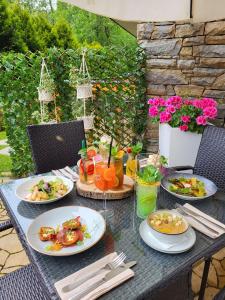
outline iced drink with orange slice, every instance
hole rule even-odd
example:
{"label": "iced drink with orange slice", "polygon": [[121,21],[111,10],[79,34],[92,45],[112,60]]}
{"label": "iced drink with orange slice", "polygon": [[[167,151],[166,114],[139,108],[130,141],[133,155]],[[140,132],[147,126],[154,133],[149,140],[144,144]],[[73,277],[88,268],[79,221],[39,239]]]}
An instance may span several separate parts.
{"label": "iced drink with orange slice", "polygon": [[96,154],[96,150],[93,148],[91,147],[86,150],[86,154],[82,156],[80,161],[79,164],[79,177],[81,182],[86,184],[90,184],[94,182],[94,165],[93,158]]}
{"label": "iced drink with orange slice", "polygon": [[115,166],[112,164],[108,167],[107,163],[102,161],[101,161],[97,163],[96,162],[95,167],[94,180],[96,187],[103,191],[107,191],[107,190],[115,188],[119,184],[118,179],[116,176],[116,173]]}

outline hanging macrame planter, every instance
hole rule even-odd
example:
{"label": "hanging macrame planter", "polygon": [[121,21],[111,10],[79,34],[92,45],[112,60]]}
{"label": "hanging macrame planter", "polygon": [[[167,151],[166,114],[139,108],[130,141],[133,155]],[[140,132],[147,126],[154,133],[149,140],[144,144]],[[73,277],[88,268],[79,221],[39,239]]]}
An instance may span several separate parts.
{"label": "hanging macrame planter", "polygon": [[76,90],[77,88],[77,99],[83,100],[83,116],[77,119],[83,120],[85,130],[89,130],[93,129],[94,125],[94,117],[91,115],[86,115],[86,101],[88,100],[92,100],[93,95],[92,92],[92,87],[91,80],[87,65],[85,58],[87,50],[83,48],[82,55],[82,60],[79,72]]}
{"label": "hanging macrame planter", "polygon": [[83,99],[83,109],[84,113],[83,116],[78,118],[78,120],[83,120],[84,124],[84,128],[85,130],[89,130],[93,129],[94,125],[94,117],[91,115],[86,116],[86,99]]}
{"label": "hanging macrame planter", "polygon": [[[40,81],[38,89],[38,97],[40,104],[40,115],[41,123],[56,123],[57,121],[56,98],[55,100],[55,85],[53,79],[51,78],[46,64],[44,58],[42,60],[41,68]],[[54,102],[54,111],[53,116],[54,114],[54,119],[49,119],[49,112],[48,105],[50,102]]]}
{"label": "hanging macrame planter", "polygon": [[92,87],[91,80],[87,65],[85,57],[86,55],[87,50],[85,49],[83,49],[82,54],[82,60],[79,72],[77,86],[77,99],[85,99],[92,98],[93,94],[92,93]]}

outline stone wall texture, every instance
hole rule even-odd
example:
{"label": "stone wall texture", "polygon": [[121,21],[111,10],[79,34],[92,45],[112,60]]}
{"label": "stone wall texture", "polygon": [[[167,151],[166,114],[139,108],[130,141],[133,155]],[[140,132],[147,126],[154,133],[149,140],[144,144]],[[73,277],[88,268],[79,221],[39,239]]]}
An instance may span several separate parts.
{"label": "stone wall texture", "polygon": [[[174,95],[179,95],[183,97],[193,97],[197,98],[206,97],[210,97],[216,99],[220,103],[225,103],[225,20],[205,23],[176,22],[160,23],[146,23],[138,24],[137,33],[139,45],[145,50],[147,59],[146,66],[147,93],[148,97],[168,97]],[[158,145],[158,129],[156,125],[153,125],[149,122],[147,137],[149,141],[149,150],[153,151],[157,151]],[[223,118],[220,112],[219,118]],[[222,122],[218,119],[218,125]]]}

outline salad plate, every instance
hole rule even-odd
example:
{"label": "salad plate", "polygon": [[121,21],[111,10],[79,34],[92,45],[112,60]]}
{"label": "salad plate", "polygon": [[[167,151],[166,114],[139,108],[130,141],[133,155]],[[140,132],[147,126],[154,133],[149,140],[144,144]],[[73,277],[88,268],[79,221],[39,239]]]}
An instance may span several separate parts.
{"label": "salad plate", "polygon": [[27,180],[18,186],[15,193],[17,197],[23,201],[34,204],[45,204],[57,201],[69,194],[72,191],[74,184],[71,180],[65,177],[61,176],[45,175],[47,176],[36,176]]}
{"label": "salad plate", "polygon": [[143,241],[149,246],[153,249],[157,251],[169,254],[177,254],[185,252],[191,249],[194,245],[196,241],[196,235],[194,230],[190,227],[188,229],[182,236],[182,238],[178,237],[177,236],[177,240],[170,241],[165,241],[155,236],[150,229],[147,223],[147,220],[145,220],[140,224],[139,231],[140,235]]}
{"label": "salad plate", "polygon": [[[76,254],[84,251],[94,246],[103,236],[106,228],[106,224],[104,219],[101,214],[94,210],[87,207],[77,206],[66,206],[50,210],[38,216],[30,225],[27,231],[26,236],[28,242],[31,247],[38,252],[46,255],[53,256],[68,256]],[[66,229],[62,229],[61,224],[68,224],[68,220],[76,220],[78,217],[82,225],[86,227],[85,231],[88,233],[88,237],[83,239],[82,243],[78,243],[66,246],[62,248],[57,251],[51,249],[52,241],[48,240],[43,241],[40,237],[40,230],[44,228],[58,228],[57,231],[59,232]]]}
{"label": "salad plate", "polygon": [[215,184],[210,180],[202,176],[194,174],[182,173],[174,173],[163,178],[161,182],[161,186],[168,192],[178,198],[183,199],[181,200],[194,201],[204,199],[214,195],[217,192],[217,188]]}

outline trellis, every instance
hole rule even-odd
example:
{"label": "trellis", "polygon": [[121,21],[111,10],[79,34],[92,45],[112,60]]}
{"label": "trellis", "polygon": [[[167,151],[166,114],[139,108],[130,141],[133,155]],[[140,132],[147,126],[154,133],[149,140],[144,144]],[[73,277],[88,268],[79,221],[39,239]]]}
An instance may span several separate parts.
{"label": "trellis", "polygon": [[[82,116],[83,112],[79,102],[74,100],[75,97],[74,90],[70,85],[68,80],[71,67],[79,68],[81,63],[80,50],[69,49],[65,50],[53,48],[48,50],[45,54],[37,53],[29,53],[25,54],[10,52],[3,55],[0,59],[0,78],[2,85],[2,90],[0,95],[0,99],[4,111],[5,125],[9,145],[12,149],[11,156],[14,175],[23,176],[32,171],[32,159],[26,131],[27,124],[32,124],[39,123],[37,112],[40,110],[37,94],[37,88],[40,78],[40,65],[44,54],[49,71],[55,83],[57,111],[59,116],[58,121],[66,121],[73,120],[77,117]],[[117,141],[124,147],[134,139],[139,139],[143,136],[147,120],[147,103],[145,93],[145,75],[144,64],[145,58],[143,49],[119,48],[103,48],[99,49],[89,49],[87,60],[94,90],[93,102],[89,101],[87,108],[87,114],[94,113],[95,117],[94,121],[95,129],[88,131],[87,136],[89,141],[98,140],[102,133],[106,133],[114,136]],[[72,106],[75,102],[79,104],[76,108],[77,115],[73,115]],[[53,101],[48,104],[52,109]],[[15,126],[15,131],[10,129]],[[19,81],[14,79],[19,77]]]}

